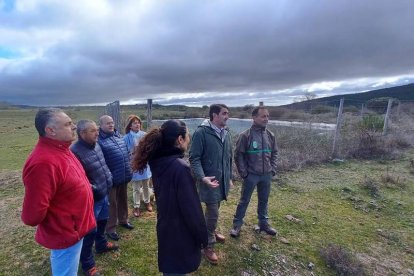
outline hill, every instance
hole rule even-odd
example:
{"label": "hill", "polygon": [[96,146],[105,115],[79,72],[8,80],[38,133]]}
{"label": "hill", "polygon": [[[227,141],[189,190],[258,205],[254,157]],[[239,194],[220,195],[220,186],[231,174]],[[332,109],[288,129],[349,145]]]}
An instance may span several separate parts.
{"label": "hill", "polygon": [[382,98],[392,98],[397,99],[401,101],[414,101],[414,83],[400,86],[392,87],[365,92],[359,93],[348,94],[325,97],[284,105],[286,107],[296,109],[307,109],[310,105],[314,106],[319,104],[322,105],[334,106],[338,104],[341,98],[344,98],[344,105],[349,106],[353,105],[355,106],[359,106],[363,103],[365,103],[373,99]]}

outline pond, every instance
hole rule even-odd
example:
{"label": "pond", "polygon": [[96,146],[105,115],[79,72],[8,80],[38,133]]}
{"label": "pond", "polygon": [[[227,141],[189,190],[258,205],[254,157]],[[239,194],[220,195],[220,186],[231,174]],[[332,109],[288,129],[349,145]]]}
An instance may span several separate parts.
{"label": "pond", "polygon": [[[316,130],[323,131],[331,131],[335,130],[336,124],[315,123],[299,122],[294,122],[273,120],[269,120],[269,126],[279,126],[286,127],[303,128]],[[247,119],[229,118],[227,125],[231,132],[238,134],[244,130],[250,127],[252,123],[252,119]],[[179,119],[185,122],[191,133],[193,133],[197,127],[203,122],[204,118],[191,118],[187,119]],[[153,125],[160,125],[167,120],[153,120]]]}

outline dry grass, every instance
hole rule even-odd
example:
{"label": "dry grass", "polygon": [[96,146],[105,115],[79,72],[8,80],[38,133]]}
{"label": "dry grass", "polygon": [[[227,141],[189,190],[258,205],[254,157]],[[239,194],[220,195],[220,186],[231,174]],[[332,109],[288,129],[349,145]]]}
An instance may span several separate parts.
{"label": "dry grass", "polygon": [[320,254],[327,264],[330,267],[336,271],[337,275],[350,276],[361,276],[366,274],[364,270],[361,262],[346,249],[337,245],[331,244],[326,247],[320,250]]}
{"label": "dry grass", "polygon": [[[377,142],[370,153],[369,148],[361,160],[347,160],[333,164],[328,163],[332,149],[332,135],[310,129],[274,128],[280,149],[278,178],[274,181],[269,201],[269,212],[271,224],[279,231],[279,237],[270,239],[265,235],[254,233],[253,228],[256,223],[257,194],[254,193],[246,215],[246,221],[239,239],[228,238],[225,244],[218,245],[217,250],[221,259],[220,265],[213,267],[203,260],[200,269],[192,275],[239,275],[244,272],[254,275],[331,275],[337,271],[327,267],[320,254],[320,248],[327,244],[341,245],[350,256],[359,260],[368,275],[406,275],[414,262],[414,222],[413,218],[414,202],[413,180],[414,170],[413,152],[406,147],[412,144],[414,130],[412,126],[414,111],[401,109],[404,120],[391,120],[391,130],[386,137],[376,136]],[[23,188],[20,177],[22,163],[36,141],[32,124],[34,111],[13,111],[2,113],[2,118],[8,118],[0,126],[0,130],[6,134],[0,142],[1,167],[0,178],[0,207],[2,247],[0,254],[1,275],[50,275],[48,251],[35,243],[33,238],[34,228],[25,226],[20,222],[20,217]],[[155,217],[145,213],[139,220],[131,218],[136,227],[133,231],[120,230],[122,237],[120,251],[115,254],[107,254],[97,257],[97,263],[104,275],[158,275],[156,253]],[[342,158],[348,158],[364,146],[371,141],[356,131],[358,118],[353,115],[353,119],[345,122],[340,143]],[[220,210],[219,231],[228,234],[240,194],[240,183],[236,181],[236,186],[230,193],[229,200],[223,204]],[[89,117],[95,120],[94,110],[71,110],[74,119]],[[293,223],[284,219],[287,214],[300,218],[303,223]],[[376,161],[371,154],[382,148],[386,148]],[[315,264],[312,272],[308,267],[309,262]],[[287,239],[289,244],[282,243],[281,237]],[[169,110],[157,110],[160,115]],[[336,118],[331,114],[322,114],[327,117]],[[256,244],[261,250],[251,249]],[[138,113],[128,109],[126,113]],[[368,176],[372,183],[366,183]]]}
{"label": "dry grass", "polygon": [[[246,220],[239,239],[232,239],[228,235],[241,190],[240,182],[236,182],[227,202],[223,202],[220,210],[219,231],[228,237],[227,243],[216,246],[221,261],[218,266],[212,266],[203,260],[200,269],[192,275],[239,275],[244,272],[254,275],[312,275],[331,275],[335,272],[334,267],[328,268],[320,255],[319,250],[323,244],[338,244],[358,258],[369,275],[404,274],[414,261],[414,255],[408,251],[414,244],[414,221],[411,215],[414,210],[412,180],[406,190],[394,189],[384,189],[381,196],[384,200],[382,210],[366,212],[340,196],[345,190],[359,198],[359,203],[368,205],[372,197],[360,192],[358,183],[365,179],[364,175],[368,175],[382,187],[381,177],[388,166],[395,179],[405,179],[409,174],[406,160],[391,163],[373,162],[369,161],[349,162],[339,165],[327,164],[281,175],[280,178],[284,185],[280,187],[274,183],[269,201],[269,212],[271,224],[279,231],[279,236],[274,238],[263,234],[256,234],[253,229],[256,222],[257,194],[254,193],[245,218]],[[3,249],[0,255],[1,275],[50,275],[48,251],[35,243],[33,239],[34,228],[22,225],[20,221],[20,213],[23,188],[19,171],[1,173],[0,198],[1,230]],[[131,231],[120,229],[121,239],[119,252],[101,255],[96,257],[98,267],[106,275],[157,275],[155,220],[155,213],[150,214],[145,212],[140,219],[130,218],[137,228]],[[302,223],[295,223],[284,218],[289,214],[301,219]],[[315,265],[312,271],[308,269],[310,262]],[[252,245],[257,245],[261,251],[253,250]],[[289,244],[282,243],[282,238],[288,239]],[[378,251],[375,247],[380,247],[382,251]]]}
{"label": "dry grass", "polygon": [[361,188],[368,191],[371,197],[372,197],[376,198],[380,196],[380,185],[374,180],[370,178],[366,177],[364,181],[360,184]]}

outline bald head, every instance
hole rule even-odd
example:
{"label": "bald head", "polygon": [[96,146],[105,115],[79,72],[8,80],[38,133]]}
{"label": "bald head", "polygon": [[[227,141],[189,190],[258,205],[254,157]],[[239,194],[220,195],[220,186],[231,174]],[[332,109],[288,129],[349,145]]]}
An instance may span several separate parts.
{"label": "bald head", "polygon": [[113,133],[114,131],[114,122],[111,116],[106,115],[102,115],[99,120],[100,128],[106,133]]}

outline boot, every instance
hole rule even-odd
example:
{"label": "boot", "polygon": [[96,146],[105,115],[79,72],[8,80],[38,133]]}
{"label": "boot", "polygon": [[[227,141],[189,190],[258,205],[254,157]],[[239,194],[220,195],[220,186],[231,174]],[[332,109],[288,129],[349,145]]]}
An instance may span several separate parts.
{"label": "boot", "polygon": [[204,254],[208,262],[212,263],[210,264],[216,265],[218,262],[218,258],[213,248],[205,248],[204,250]]}

